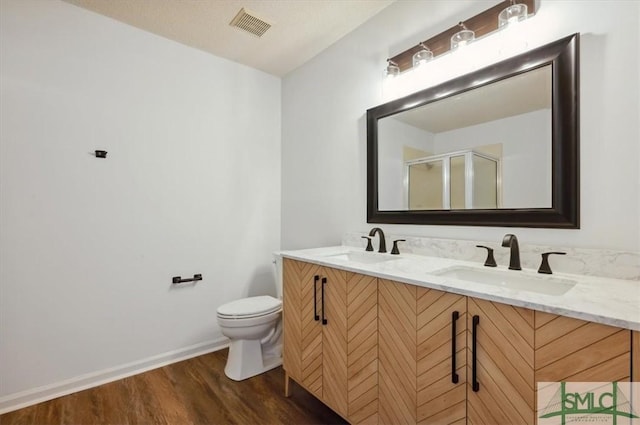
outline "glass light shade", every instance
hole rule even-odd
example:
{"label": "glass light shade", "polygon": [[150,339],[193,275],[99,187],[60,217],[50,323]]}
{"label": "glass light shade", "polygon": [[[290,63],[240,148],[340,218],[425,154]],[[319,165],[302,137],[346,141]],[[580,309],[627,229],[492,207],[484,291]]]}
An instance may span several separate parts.
{"label": "glass light shade", "polygon": [[475,38],[475,32],[466,28],[454,34],[451,38],[451,51],[462,47],[473,41]]}
{"label": "glass light shade", "polygon": [[413,67],[416,67],[421,65],[433,59],[433,52],[425,47],[423,46],[421,47],[423,48],[413,55]]}
{"label": "glass light shade", "polygon": [[392,61],[388,61],[388,64],[384,71],[384,76],[387,78],[392,78],[397,77],[400,73],[400,69],[396,63]]}
{"label": "glass light shade", "polygon": [[527,5],[523,4],[513,4],[501,11],[498,17],[498,27],[501,28],[512,23],[516,23],[526,19],[528,11]]}

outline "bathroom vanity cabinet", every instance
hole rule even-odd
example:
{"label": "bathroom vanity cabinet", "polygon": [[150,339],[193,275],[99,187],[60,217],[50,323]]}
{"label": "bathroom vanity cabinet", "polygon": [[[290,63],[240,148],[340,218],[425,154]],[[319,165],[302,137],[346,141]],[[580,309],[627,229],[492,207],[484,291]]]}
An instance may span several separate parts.
{"label": "bathroom vanity cabinet", "polygon": [[[488,424],[492,423],[535,424],[536,382],[581,381],[629,381],[632,375],[631,346],[640,347],[638,332],[476,298],[312,264],[285,258],[284,265],[284,367],[287,376],[306,388],[351,423]],[[320,311],[324,302],[327,324],[314,320],[313,307]],[[324,276],[326,280],[324,299],[320,287]],[[634,376],[638,375],[636,358]]]}
{"label": "bathroom vanity cabinet", "polygon": [[377,413],[377,392],[371,391],[377,384],[377,278],[298,261],[284,259],[283,313],[284,329],[283,363],[287,376],[287,393],[289,378],[293,379],[342,416],[353,422],[360,422]]}

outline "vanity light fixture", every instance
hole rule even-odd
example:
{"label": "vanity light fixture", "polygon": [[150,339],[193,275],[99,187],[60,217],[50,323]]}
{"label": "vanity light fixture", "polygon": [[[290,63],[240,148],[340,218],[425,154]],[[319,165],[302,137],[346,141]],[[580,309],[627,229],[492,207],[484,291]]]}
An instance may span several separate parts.
{"label": "vanity light fixture", "polygon": [[471,42],[475,39],[475,32],[467,28],[463,22],[461,22],[457,25],[462,29],[455,33],[451,38],[451,51],[465,46]]}
{"label": "vanity light fixture", "polygon": [[499,13],[498,18],[498,28],[502,28],[511,24],[520,22],[528,18],[528,8],[526,4],[516,4],[515,0],[511,0],[511,5],[506,8]]}
{"label": "vanity light fixture", "polygon": [[513,23],[528,20],[540,9],[539,0],[502,0],[497,4],[476,15],[469,17],[462,22],[447,29],[425,40],[419,46],[414,45],[410,48],[389,58],[398,67],[401,75],[405,72],[415,67],[414,56],[422,50],[423,46],[429,46],[427,50],[431,50],[434,60],[446,53],[469,43],[482,39],[491,34],[501,32],[495,30],[506,29],[511,25],[503,24],[502,21]]}
{"label": "vanity light fixture", "polygon": [[384,71],[384,73],[385,77],[389,79],[397,77],[400,73],[400,69],[397,63],[391,60],[392,59],[387,59],[387,66]]}
{"label": "vanity light fixture", "polygon": [[414,68],[424,64],[433,59],[434,56],[432,51],[421,42],[418,46],[422,48],[412,56],[412,65]]}

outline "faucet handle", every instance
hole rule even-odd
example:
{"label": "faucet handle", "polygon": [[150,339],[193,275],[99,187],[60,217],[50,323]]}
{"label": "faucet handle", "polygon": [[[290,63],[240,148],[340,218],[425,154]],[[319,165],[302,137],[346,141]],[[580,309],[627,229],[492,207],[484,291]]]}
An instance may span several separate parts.
{"label": "faucet handle", "polygon": [[484,266],[491,267],[497,267],[497,264],[494,257],[493,253],[493,249],[487,246],[480,245],[476,245],[476,247],[481,248],[483,248],[487,250],[487,256],[485,261]]}
{"label": "faucet handle", "polygon": [[399,255],[400,254],[397,243],[400,242],[404,242],[407,240],[401,239],[397,240],[394,240],[392,249],[391,254],[395,255]]}
{"label": "faucet handle", "polygon": [[367,239],[367,244],[366,251],[373,251],[373,247],[372,245],[371,238],[367,236],[361,236],[361,238],[366,239]]}
{"label": "faucet handle", "polygon": [[542,253],[542,261],[540,266],[538,270],[538,273],[548,274],[552,274],[552,271],[549,264],[548,259],[549,255],[553,254],[558,255],[566,255],[566,253],[564,252],[544,252],[546,253]]}

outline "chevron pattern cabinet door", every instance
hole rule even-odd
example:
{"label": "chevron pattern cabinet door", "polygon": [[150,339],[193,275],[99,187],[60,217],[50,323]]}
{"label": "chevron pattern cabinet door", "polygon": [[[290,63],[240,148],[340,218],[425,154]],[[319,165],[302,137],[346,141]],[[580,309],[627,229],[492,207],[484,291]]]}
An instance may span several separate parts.
{"label": "chevron pattern cabinet door", "polygon": [[[321,398],[323,393],[323,370],[322,366],[323,362],[322,329],[321,322],[314,319],[314,298],[318,314],[320,314],[320,296],[321,286],[320,279],[322,271],[320,266],[307,263],[299,262],[301,266],[299,270],[299,277],[301,284],[301,320],[302,342],[302,357],[301,359],[302,383],[304,387],[317,397]],[[314,286],[315,276],[318,276],[318,281]]]}
{"label": "chevron pattern cabinet door", "polygon": [[290,377],[299,382],[302,382],[302,368],[301,364],[302,354],[302,331],[301,308],[301,282],[299,278],[299,269],[302,265],[297,262],[286,258],[283,261],[283,368]]}
{"label": "chevron pattern cabinet door", "polygon": [[[314,276],[320,276],[321,267],[313,264],[293,260],[285,259],[283,265],[283,310],[284,330],[283,341],[284,345],[283,354],[283,367],[290,377],[300,383],[308,390],[318,397],[322,397],[322,329],[320,321],[314,321]],[[315,285],[317,291],[316,296],[318,313],[319,315],[320,291],[320,283]]]}
{"label": "chevron pattern cabinet door", "polygon": [[[447,424],[466,424],[466,340],[467,312],[466,297],[436,290],[418,287],[417,293],[417,423],[432,425]],[[453,312],[457,312],[459,318],[455,321],[456,335],[456,353],[455,358],[458,383],[452,383],[452,367],[453,363],[452,348]]]}
{"label": "chevron pattern cabinet door", "polygon": [[379,424],[409,424],[416,423],[416,375],[417,369],[416,354],[417,348],[416,334],[417,318],[416,314],[417,294],[417,287],[382,279],[378,279],[379,372]]}
{"label": "chevron pattern cabinet door", "polygon": [[347,368],[348,390],[348,418],[351,424],[378,424],[378,303],[377,278],[353,273],[347,273]]}
{"label": "chevron pattern cabinet door", "polygon": [[631,331],[619,328],[542,312],[535,312],[535,376],[537,382],[556,382],[560,381],[593,382],[628,381],[631,377]]}
{"label": "chevron pattern cabinet door", "polygon": [[[532,310],[477,299],[469,297],[467,301],[468,308],[467,355],[468,364],[467,371],[467,421],[468,425],[493,424],[506,424],[515,425],[535,423],[534,346],[534,314]],[[476,315],[480,318],[477,330],[477,377],[479,384],[479,392],[472,391],[472,318]]]}
{"label": "chevron pattern cabinet door", "polygon": [[347,292],[346,271],[324,267],[321,274],[327,278],[324,301],[325,305],[325,316],[328,324],[322,326],[322,400],[330,407],[345,418],[348,414],[347,357]]}

